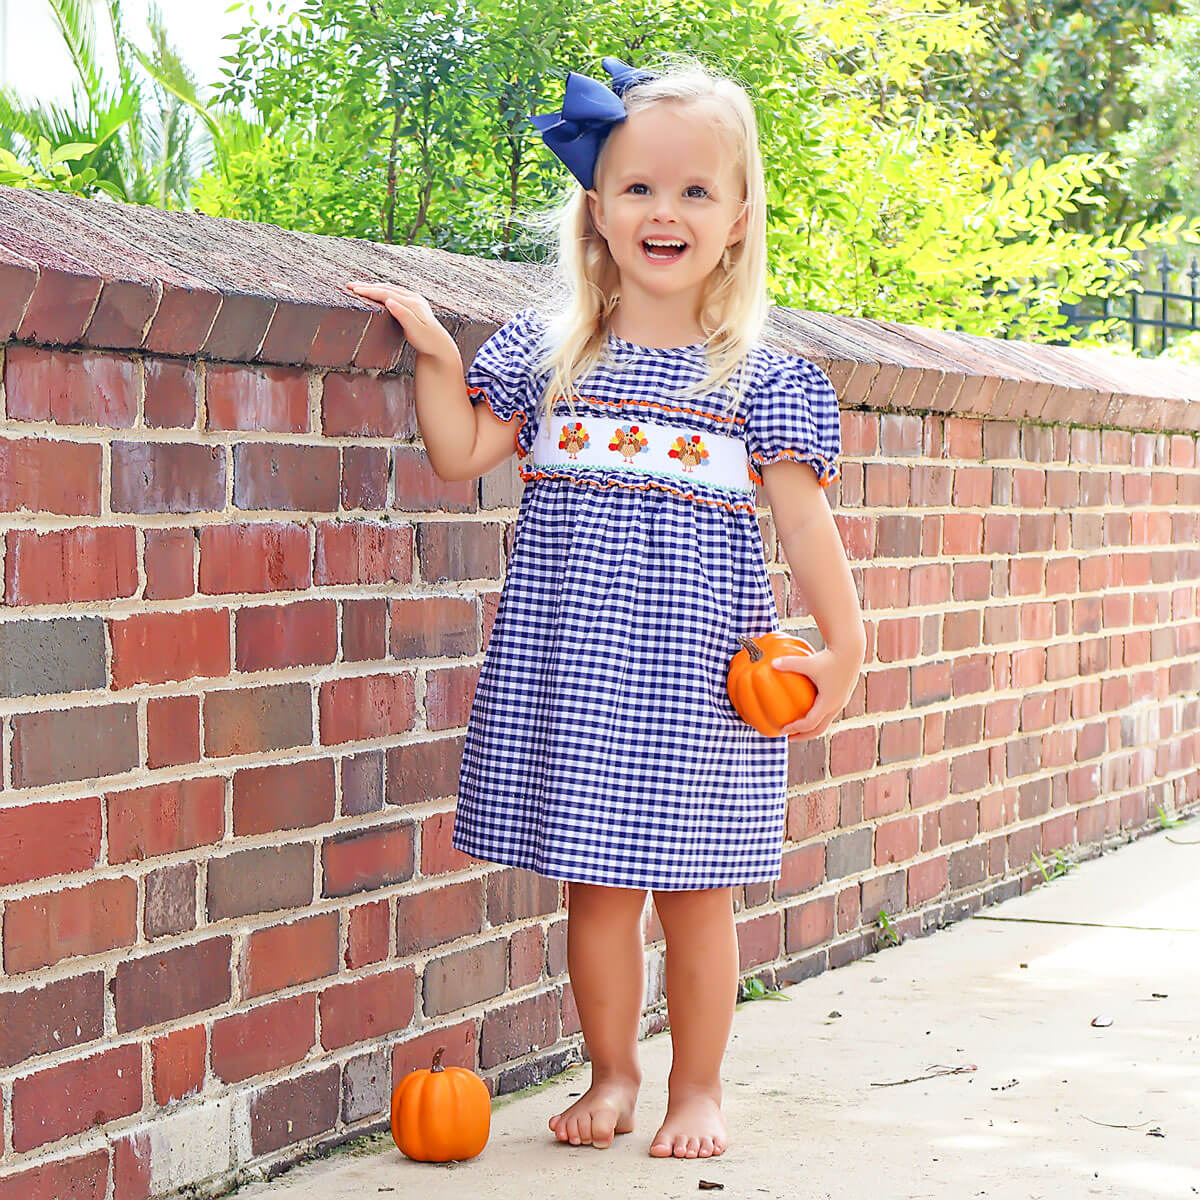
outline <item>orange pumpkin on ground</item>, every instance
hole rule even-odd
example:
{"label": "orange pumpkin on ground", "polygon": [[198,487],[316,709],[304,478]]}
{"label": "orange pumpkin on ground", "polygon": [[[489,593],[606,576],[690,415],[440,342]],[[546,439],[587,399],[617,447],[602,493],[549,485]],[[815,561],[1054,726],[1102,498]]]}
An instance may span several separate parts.
{"label": "orange pumpkin on ground", "polygon": [[436,1049],[430,1069],[411,1070],[394,1089],[391,1101],[391,1130],[396,1146],[410,1159],[428,1162],[461,1161],[475,1157],[484,1149],[490,1132],[491,1097],[486,1084],[478,1075],[466,1068],[440,1065],[445,1046]]}
{"label": "orange pumpkin on ground", "polygon": [[728,694],[735,709],[746,722],[768,737],[781,737],[783,727],[805,716],[810,710],[816,695],[816,688],[807,676],[787,670],[777,670],[772,666],[773,659],[785,656],[810,655],[816,651],[802,638],[776,631],[754,638],[737,635],[744,648],[734,655],[729,668],[727,683]]}

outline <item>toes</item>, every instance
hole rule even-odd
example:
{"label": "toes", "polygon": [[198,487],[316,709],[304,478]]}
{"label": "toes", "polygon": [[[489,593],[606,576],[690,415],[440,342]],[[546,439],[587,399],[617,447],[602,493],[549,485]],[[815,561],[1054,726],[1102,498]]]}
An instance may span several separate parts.
{"label": "toes", "polygon": [[698,1153],[699,1157],[707,1157],[712,1155],[714,1151],[713,1139],[706,1135],[700,1139]]}

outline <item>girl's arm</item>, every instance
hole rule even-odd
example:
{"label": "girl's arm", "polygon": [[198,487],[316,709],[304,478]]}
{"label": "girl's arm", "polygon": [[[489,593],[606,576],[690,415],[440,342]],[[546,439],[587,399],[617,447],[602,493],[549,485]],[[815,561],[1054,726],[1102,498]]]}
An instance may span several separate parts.
{"label": "girl's arm", "polygon": [[504,462],[515,450],[515,432],[520,419],[502,423],[485,404],[471,406],[461,356],[455,341],[435,317],[427,300],[417,293],[392,285],[351,284],[347,288],[359,296],[381,302],[402,326],[406,337],[415,352],[414,383],[417,421],[432,469],[443,481],[452,482],[477,478]]}
{"label": "girl's arm", "polygon": [[845,705],[856,686],[865,657],[866,637],[857,593],[841,537],[815,471],[806,463],[783,460],[762,467],[763,478],[778,537],[792,574],[825,639],[826,649],[811,656],[784,657],[774,661],[777,668],[794,670],[811,678],[819,693],[807,717],[782,729],[785,734],[809,737],[821,735]]}

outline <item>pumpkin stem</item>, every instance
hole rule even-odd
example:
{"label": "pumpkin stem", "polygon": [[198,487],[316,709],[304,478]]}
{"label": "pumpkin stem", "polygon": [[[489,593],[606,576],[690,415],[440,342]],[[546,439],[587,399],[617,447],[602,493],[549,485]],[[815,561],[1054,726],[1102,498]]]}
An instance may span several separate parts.
{"label": "pumpkin stem", "polygon": [[441,1064],[441,1058],[446,1049],[446,1046],[441,1046],[435,1051],[432,1062],[431,1073],[444,1072],[445,1068]]}
{"label": "pumpkin stem", "polygon": [[758,644],[748,637],[743,635],[737,635],[737,639],[747,651],[751,661],[756,662],[762,659],[764,656],[762,649]]}

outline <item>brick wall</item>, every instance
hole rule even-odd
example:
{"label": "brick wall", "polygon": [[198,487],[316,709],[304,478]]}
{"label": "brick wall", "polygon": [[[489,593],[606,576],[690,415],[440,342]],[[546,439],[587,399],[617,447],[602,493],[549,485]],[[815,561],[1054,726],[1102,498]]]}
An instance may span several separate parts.
{"label": "brick wall", "polygon": [[[561,884],[457,854],[449,842],[465,720],[496,605],[521,487],[513,462],[479,481],[446,485],[431,472],[417,435],[408,362],[394,322],[336,288],[345,278],[394,278],[431,296],[469,356],[498,323],[537,296],[538,273],[441,253],[295,235],[277,229],[0,188],[0,528],[4,597],[0,620],[0,1200],[213,1194],[237,1179],[381,1125],[391,1084],[441,1046],[503,1094],[579,1061],[579,1025],[567,977]],[[742,971],[781,986],[874,949],[880,909],[906,934],[922,933],[1040,881],[1034,855],[1087,854],[1155,827],[1158,808],[1181,810],[1198,802],[1200,506],[1200,373],[1070,351],[810,313],[776,312],[771,341],[817,360],[837,383],[843,404],[842,479],[829,491],[862,599],[870,646],[860,686],[826,738],[793,744],[782,879],[735,889]],[[814,627],[780,560],[762,493],[761,517],[780,614],[797,631]],[[665,1027],[661,929],[647,907],[647,1033]]]}

